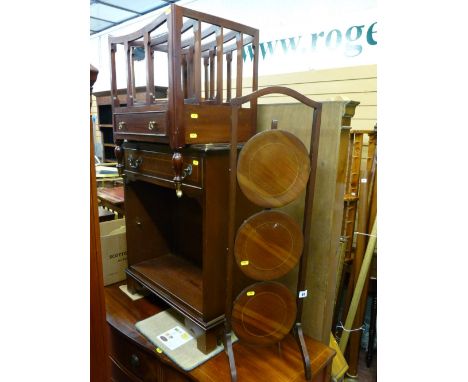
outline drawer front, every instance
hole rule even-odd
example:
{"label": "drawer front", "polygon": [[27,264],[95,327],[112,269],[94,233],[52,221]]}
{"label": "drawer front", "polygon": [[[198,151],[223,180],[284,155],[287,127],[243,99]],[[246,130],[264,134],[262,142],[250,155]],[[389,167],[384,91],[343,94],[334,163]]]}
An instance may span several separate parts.
{"label": "drawer front", "polygon": [[111,357],[126,370],[139,379],[145,382],[162,382],[161,375],[161,364],[155,357],[152,357],[141,349],[118,333],[114,329],[110,329],[110,344],[111,342],[110,351]]}
{"label": "drawer front", "polygon": [[[232,107],[225,105],[208,105],[203,104],[199,105],[185,105],[183,117],[184,121],[185,143],[190,144],[217,143],[223,143],[230,142],[231,138],[231,121]],[[238,122],[238,142],[246,142],[253,134],[251,121],[252,117],[251,109],[242,107],[239,111]]]}
{"label": "drawer front", "polygon": [[123,369],[111,359],[111,381],[114,382],[142,382],[142,380],[133,375],[126,370]]}
{"label": "drawer front", "polygon": [[[175,175],[172,163],[172,154],[168,153],[161,153],[130,149],[125,149],[125,170],[131,172],[143,175],[151,176],[172,182]],[[199,187],[202,187],[202,168],[203,158],[187,155],[183,155],[184,164],[182,168],[186,169],[190,168],[182,182],[182,184],[187,184]]]}
{"label": "drawer front", "polygon": [[191,381],[188,377],[181,373],[177,371],[166,366],[162,366],[162,371],[163,381],[166,382],[189,382]]}
{"label": "drawer front", "polygon": [[114,136],[118,138],[124,138],[130,135],[135,138],[167,137],[167,128],[168,124],[166,112],[161,111],[161,112],[128,113],[122,114],[114,114]]}
{"label": "drawer front", "polygon": [[[145,382],[140,379],[126,370],[121,368],[120,366],[113,361],[111,361],[111,378],[112,382]],[[165,366],[160,369],[160,373],[154,381],[167,382],[190,382],[191,380],[183,374],[180,373],[166,366]]]}

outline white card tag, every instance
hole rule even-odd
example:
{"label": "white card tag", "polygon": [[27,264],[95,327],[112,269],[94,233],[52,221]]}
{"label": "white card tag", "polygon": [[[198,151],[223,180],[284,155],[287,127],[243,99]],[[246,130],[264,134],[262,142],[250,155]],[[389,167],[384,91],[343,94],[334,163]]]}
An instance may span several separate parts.
{"label": "white card tag", "polygon": [[194,338],[190,335],[183,329],[179,326],[177,326],[156,337],[161,341],[161,342],[171,350],[173,350],[181,346]]}
{"label": "white card tag", "polygon": [[299,298],[303,298],[307,297],[307,290],[303,290],[305,291],[300,291],[299,294]]}

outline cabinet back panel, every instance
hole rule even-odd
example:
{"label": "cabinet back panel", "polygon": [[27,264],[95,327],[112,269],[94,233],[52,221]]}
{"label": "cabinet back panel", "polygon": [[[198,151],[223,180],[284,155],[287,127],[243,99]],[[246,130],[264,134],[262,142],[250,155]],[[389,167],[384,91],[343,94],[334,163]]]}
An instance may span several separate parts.
{"label": "cabinet back panel", "polygon": [[128,261],[129,265],[170,253],[181,257],[201,267],[202,263],[202,209],[196,198],[190,198],[185,195],[178,199],[173,188],[167,188],[140,181],[127,183],[125,196],[127,216],[127,240],[131,242],[128,246]]}

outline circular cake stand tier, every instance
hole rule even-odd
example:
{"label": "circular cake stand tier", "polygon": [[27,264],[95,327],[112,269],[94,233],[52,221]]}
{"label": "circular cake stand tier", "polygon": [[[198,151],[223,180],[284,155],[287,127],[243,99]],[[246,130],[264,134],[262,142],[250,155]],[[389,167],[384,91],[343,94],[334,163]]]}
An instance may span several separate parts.
{"label": "circular cake stand tier", "polygon": [[250,217],[242,224],[237,233],[234,251],[236,262],[243,273],[252,279],[262,281],[275,279],[284,275],[292,269],[297,263],[302,253],[304,241],[300,226],[290,216],[282,212],[269,210],[265,210]]}
{"label": "circular cake stand tier", "polygon": [[269,130],[257,134],[245,144],[239,155],[237,171],[237,178],[241,189],[247,198],[257,205],[268,208],[284,206],[296,199],[305,188],[309,177],[310,169],[310,161],[307,149],[304,145],[295,135],[283,130]]}
{"label": "circular cake stand tier", "polygon": [[240,340],[253,345],[270,345],[281,341],[290,331],[295,321],[296,315],[296,301],[294,296],[286,286],[276,282],[267,281],[254,284],[243,290],[239,295],[233,304],[232,319],[232,327],[235,333]]}

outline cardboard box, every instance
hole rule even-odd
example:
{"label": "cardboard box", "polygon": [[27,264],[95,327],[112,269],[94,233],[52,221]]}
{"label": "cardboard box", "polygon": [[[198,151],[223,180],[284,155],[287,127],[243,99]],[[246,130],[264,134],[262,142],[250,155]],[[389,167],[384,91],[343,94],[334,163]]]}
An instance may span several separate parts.
{"label": "cardboard box", "polygon": [[128,267],[127,258],[126,234],[125,225],[125,219],[114,220],[100,223],[101,247],[104,286],[118,282],[126,279],[125,269]]}

